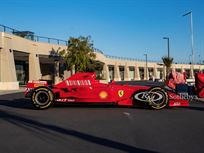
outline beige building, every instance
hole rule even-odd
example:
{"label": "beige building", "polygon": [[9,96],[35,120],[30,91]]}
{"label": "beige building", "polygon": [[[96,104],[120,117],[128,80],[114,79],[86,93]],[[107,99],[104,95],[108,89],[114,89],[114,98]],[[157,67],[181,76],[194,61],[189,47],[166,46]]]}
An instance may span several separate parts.
{"label": "beige building", "polygon": [[[66,41],[61,40],[42,37],[38,37],[34,36],[31,32],[26,31],[22,32],[18,32],[13,29],[3,26],[1,26],[0,33],[0,90],[11,90],[18,89],[20,84],[25,84],[29,80],[51,80],[55,79],[57,82],[60,81],[60,78],[56,78],[54,70],[55,70],[56,62],[54,58],[50,58],[50,54],[53,49],[56,50],[60,48],[65,50],[67,47]],[[166,74],[165,73],[165,67],[161,63],[140,61],[139,60],[123,58],[108,56],[99,51],[96,50],[96,59],[105,63],[102,74],[105,80],[109,81],[112,80],[120,81],[121,80],[131,80],[154,79],[164,79]],[[194,66],[187,64],[173,64],[172,68],[177,71],[182,72],[186,71],[188,77],[193,79],[193,74],[198,71],[204,71],[204,65],[194,65]],[[58,72],[65,77],[66,77],[70,74],[66,71]],[[57,66],[60,67],[58,71],[63,70],[63,63]],[[147,63],[147,69],[145,68]]]}

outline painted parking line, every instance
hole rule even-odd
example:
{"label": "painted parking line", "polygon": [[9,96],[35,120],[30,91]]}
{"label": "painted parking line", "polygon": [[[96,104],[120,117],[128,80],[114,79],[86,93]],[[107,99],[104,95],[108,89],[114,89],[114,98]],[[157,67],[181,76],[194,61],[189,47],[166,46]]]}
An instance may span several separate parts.
{"label": "painted parking line", "polygon": [[133,118],[129,112],[123,112],[123,113],[128,119],[132,120]]}

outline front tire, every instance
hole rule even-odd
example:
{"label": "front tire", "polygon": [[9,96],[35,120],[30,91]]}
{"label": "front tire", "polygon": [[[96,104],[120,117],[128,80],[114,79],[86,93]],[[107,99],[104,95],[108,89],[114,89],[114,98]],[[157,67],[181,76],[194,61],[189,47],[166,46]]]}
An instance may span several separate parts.
{"label": "front tire", "polygon": [[163,108],[167,106],[169,101],[168,95],[167,92],[163,91],[165,90],[159,87],[155,87],[151,89],[150,89],[148,93],[149,97],[148,99],[149,105],[152,109],[154,109],[158,110]]}
{"label": "front tire", "polygon": [[31,98],[32,103],[35,108],[38,109],[46,109],[52,106],[54,102],[54,96],[52,91],[50,91],[52,90],[46,87],[38,87],[40,88],[36,88],[33,92]]}

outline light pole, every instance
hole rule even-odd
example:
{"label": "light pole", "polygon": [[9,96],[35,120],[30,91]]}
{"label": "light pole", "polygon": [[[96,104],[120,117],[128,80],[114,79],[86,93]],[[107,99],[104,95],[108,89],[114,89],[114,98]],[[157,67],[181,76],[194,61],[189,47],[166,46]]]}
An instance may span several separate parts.
{"label": "light pole", "polygon": [[169,37],[164,37],[162,38],[167,40],[167,44],[168,54],[168,58],[170,58],[170,48],[169,41]]}
{"label": "light pole", "polygon": [[199,64],[201,64],[201,61],[200,54],[198,55],[199,57]]}
{"label": "light pole", "polygon": [[192,11],[189,12],[183,15],[184,16],[190,15],[190,23],[191,37],[191,43],[192,57],[192,66],[194,63],[194,42],[193,29],[193,22]]}
{"label": "light pole", "polygon": [[193,64],[191,62],[191,57],[192,55],[190,53],[189,58],[189,64]]}
{"label": "light pole", "polygon": [[148,73],[147,75],[148,71],[147,58],[147,54],[144,54],[146,61],[145,59],[146,63],[146,69],[145,67],[146,73],[145,71],[146,75],[146,81],[148,79],[148,75],[147,77]]}

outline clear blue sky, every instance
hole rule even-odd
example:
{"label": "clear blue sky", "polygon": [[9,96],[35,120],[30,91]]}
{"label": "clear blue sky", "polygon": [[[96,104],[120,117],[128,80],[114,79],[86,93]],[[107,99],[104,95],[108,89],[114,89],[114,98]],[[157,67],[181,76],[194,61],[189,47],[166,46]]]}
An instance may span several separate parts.
{"label": "clear blue sky", "polygon": [[51,37],[67,40],[70,36],[78,37],[79,35],[86,36],[90,35],[94,43],[94,47],[102,50],[105,54],[117,56],[144,59],[144,53],[148,53],[148,58],[152,60],[161,60],[162,56],[167,55],[167,41],[161,38],[165,36],[170,38],[170,53],[176,61],[174,62],[189,62],[189,57],[191,53],[190,16],[182,17],[183,14],[189,11],[193,12],[194,35],[195,49],[195,58],[198,63],[199,54],[204,61],[204,0],[119,0],[52,0],[0,0],[0,23],[20,30],[29,30],[35,32],[36,35]]}

